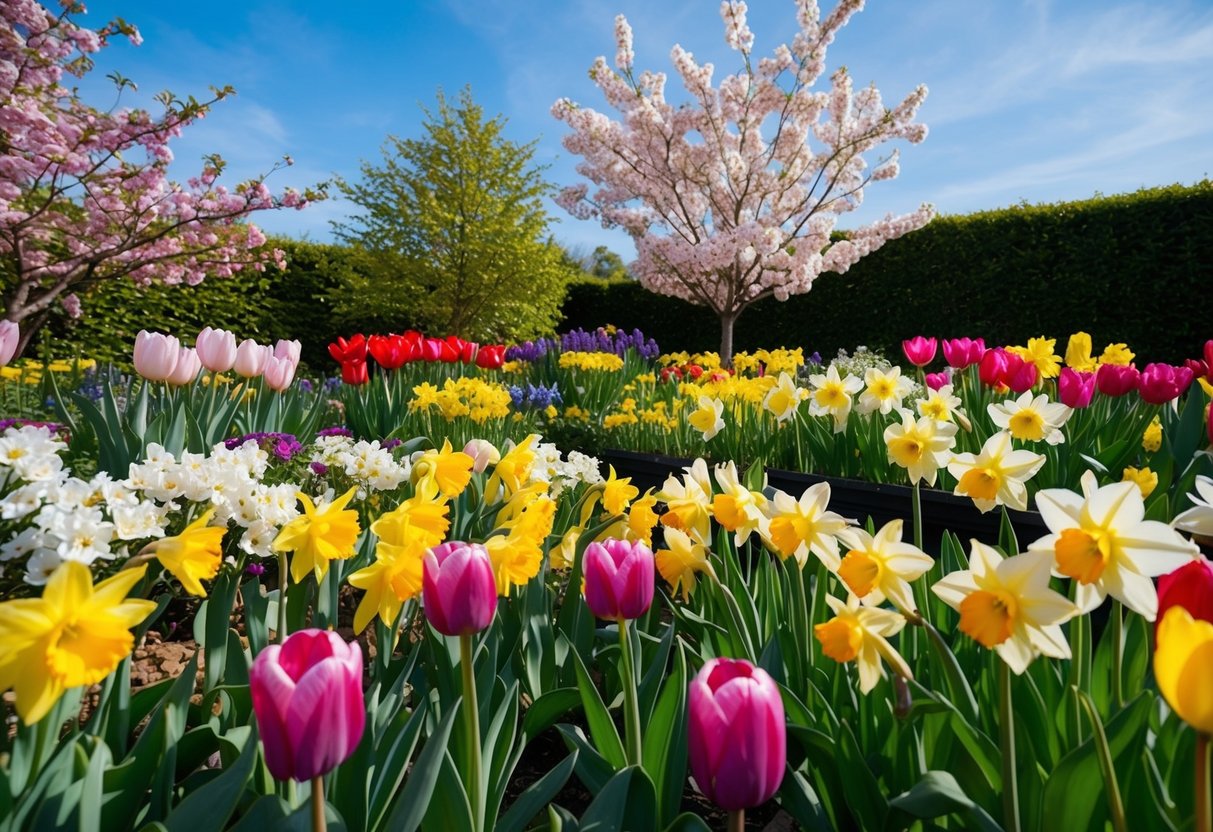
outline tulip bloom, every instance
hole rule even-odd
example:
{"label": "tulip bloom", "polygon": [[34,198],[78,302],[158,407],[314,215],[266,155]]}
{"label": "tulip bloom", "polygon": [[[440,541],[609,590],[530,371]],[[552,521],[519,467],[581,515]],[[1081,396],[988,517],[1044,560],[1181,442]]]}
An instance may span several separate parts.
{"label": "tulip bloom", "polygon": [[196,379],[202,367],[195,348],[181,347],[176,364],[172,372],[166,380],[170,385],[183,386],[190,384]]}
{"label": "tulip bloom", "polygon": [[19,325],[13,321],[5,320],[0,322],[0,366],[6,365],[14,358],[20,339]]}
{"label": "tulip bloom", "polygon": [[230,371],[235,363],[237,348],[237,343],[234,334],[228,331],[206,327],[197,336],[195,346],[198,356],[203,367],[213,373],[220,373]]}
{"label": "tulip bloom", "polygon": [[259,653],[249,673],[250,691],[264,749],[266,765],[275,779],[305,781],[322,776],[346,760],[355,750],[363,734],[365,723],[365,707],[362,686],[362,654],[357,642],[347,643],[334,632],[309,629],[295,632],[284,643],[270,645]]}
{"label": "tulip bloom", "polygon": [[1096,376],[1096,386],[1102,394],[1115,397],[1124,395],[1138,388],[1140,373],[1133,365],[1122,365],[1104,364],[1099,367]]}
{"label": "tulip bloom", "polygon": [[352,360],[341,363],[341,373],[343,382],[347,384],[356,385],[368,384],[369,378],[368,368],[365,360]]}
{"label": "tulip bloom", "polygon": [[939,390],[950,383],[950,378],[946,372],[941,372],[937,373],[927,373],[925,376],[925,382],[927,387],[932,390]]}
{"label": "tulip bloom", "polygon": [[708,661],[690,684],[688,703],[689,760],[697,786],[706,797],[727,811],[736,811],[761,805],[775,794],[782,782],[786,763],[786,723],[778,686],[766,672],[744,660],[717,658]]}
{"label": "tulip bloom", "polygon": [[591,611],[597,618],[614,620],[639,618],[648,611],[653,598],[655,565],[653,552],[644,543],[612,539],[601,542],[593,542],[586,548],[583,560],[586,602]]}
{"label": "tulip bloom", "polygon": [[250,339],[246,339],[238,346],[234,368],[235,372],[245,378],[254,378],[261,375],[264,369],[267,359],[272,355],[272,351],[269,347],[261,345]]}
{"label": "tulip bloom", "polygon": [[491,622],[497,606],[497,592],[492,563],[485,548],[479,544],[451,541],[432,548],[425,556],[423,580],[423,604],[426,617],[435,630],[447,636],[469,635],[485,629]]}
{"label": "tulip bloom", "polygon": [[911,363],[920,368],[929,364],[935,359],[937,351],[937,339],[933,337],[928,338],[920,335],[910,339],[902,341],[902,349],[906,357]]}
{"label": "tulip bloom", "polygon": [[290,387],[295,375],[296,366],[288,356],[280,358],[271,355],[266,361],[263,371],[263,376],[266,384],[269,388],[278,392],[283,392]]}
{"label": "tulip bloom", "polygon": [[370,354],[380,366],[387,370],[397,370],[408,361],[408,345],[402,335],[371,335],[367,342],[367,349]]}
{"label": "tulip bloom", "polygon": [[1140,375],[1138,388],[1141,399],[1152,404],[1162,404],[1177,398],[1186,391],[1193,378],[1193,371],[1186,367],[1175,367],[1167,364],[1150,363]]}
{"label": "tulip bloom", "polygon": [[482,473],[490,464],[495,465],[500,461],[501,457],[499,450],[489,441],[481,439],[472,439],[465,446],[462,452],[473,459],[473,466],[472,470],[476,473]]}
{"label": "tulip bloom", "polygon": [[1096,374],[1092,372],[1083,372],[1067,367],[1061,369],[1058,381],[1058,398],[1066,406],[1076,409],[1083,409],[1090,405],[1096,385]]}
{"label": "tulip bloom", "polygon": [[1213,734],[1213,623],[1195,619],[1184,607],[1177,606],[1170,608],[1159,625],[1154,663],[1155,677],[1160,691],[1171,707],[1183,720],[1205,735]]}
{"label": "tulip bloom", "polygon": [[357,333],[349,341],[339,336],[336,342],[328,345],[328,349],[332,358],[342,364],[354,361],[365,363],[368,348],[367,341],[364,335]]}
{"label": "tulip bloom", "polygon": [[299,340],[291,340],[279,339],[276,343],[273,349],[273,356],[281,360],[288,359],[293,366],[297,367],[301,357],[301,352],[302,346]]}
{"label": "tulip bloom", "polygon": [[476,355],[475,362],[476,366],[485,369],[499,369],[504,365],[505,345],[487,345],[481,347]]}
{"label": "tulip bloom", "polygon": [[942,346],[945,359],[950,366],[956,369],[963,369],[971,365],[980,363],[986,351],[984,339],[957,338],[959,339],[945,339]]}
{"label": "tulip bloom", "polygon": [[983,385],[990,387],[1009,387],[1006,380],[1013,361],[1019,361],[1022,365],[1022,360],[1001,348],[992,348],[985,352],[979,362],[979,377]]}
{"label": "tulip bloom", "polygon": [[180,352],[180,343],[176,337],[141,330],[136,338],[133,357],[136,371],[148,381],[166,381],[173,374]]}
{"label": "tulip bloom", "polygon": [[1017,393],[1024,393],[1035,385],[1040,374],[1037,365],[1011,354],[1005,379],[1006,385],[1013,391]]}
{"label": "tulip bloom", "polygon": [[1158,585],[1158,619],[1160,623],[1170,608],[1180,606],[1187,610],[1193,618],[1213,624],[1213,562],[1201,557],[1159,578]]}

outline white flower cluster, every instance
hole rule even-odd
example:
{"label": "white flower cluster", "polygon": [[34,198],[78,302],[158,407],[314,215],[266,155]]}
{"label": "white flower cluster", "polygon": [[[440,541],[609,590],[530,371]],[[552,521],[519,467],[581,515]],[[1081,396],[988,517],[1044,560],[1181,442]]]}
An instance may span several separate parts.
{"label": "white flower cluster", "polygon": [[310,462],[343,472],[358,484],[357,499],[364,499],[369,491],[388,491],[396,489],[409,478],[410,466],[407,460],[397,460],[389,449],[383,448],[378,440],[368,442],[364,440],[355,441],[350,437],[338,435],[317,437],[312,447]]}
{"label": "white flower cluster", "polygon": [[880,353],[870,351],[864,346],[857,346],[853,355],[849,355],[845,349],[839,349],[838,356],[829,364],[837,368],[839,375],[844,378],[849,375],[863,379],[868,369],[876,369],[884,372],[890,370],[892,363]]}
{"label": "white flower cluster", "polygon": [[580,483],[594,485],[604,481],[600,471],[600,463],[597,458],[575,451],[570,451],[565,459],[561,459],[561,451],[556,445],[549,443],[540,443],[536,445],[536,459],[531,474],[532,481],[542,481],[550,483],[549,495],[555,498],[563,491],[574,488]]}

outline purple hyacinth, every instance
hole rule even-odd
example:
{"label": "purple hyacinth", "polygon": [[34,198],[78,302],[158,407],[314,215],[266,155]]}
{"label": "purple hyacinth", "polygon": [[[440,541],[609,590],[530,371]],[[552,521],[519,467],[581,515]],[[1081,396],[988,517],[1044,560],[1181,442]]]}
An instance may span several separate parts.
{"label": "purple hyacinth", "polygon": [[289,462],[302,448],[296,437],[290,434],[271,432],[258,432],[226,440],[224,444],[227,449],[233,450],[251,441],[256,444],[282,461]]}

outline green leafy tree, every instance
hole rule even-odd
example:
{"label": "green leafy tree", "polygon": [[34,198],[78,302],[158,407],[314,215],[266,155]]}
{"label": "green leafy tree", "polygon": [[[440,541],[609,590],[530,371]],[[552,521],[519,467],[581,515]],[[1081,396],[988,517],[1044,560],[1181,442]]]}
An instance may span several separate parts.
{"label": "green leafy tree", "polygon": [[355,311],[373,303],[382,318],[434,332],[482,340],[531,337],[551,330],[557,321],[570,270],[549,234],[549,219],[541,201],[551,191],[534,159],[535,143],[519,144],[504,137],[506,121],[501,115],[488,120],[466,87],[454,104],[438,92],[437,109],[425,111],[424,137],[413,139],[387,138],[381,166],[362,162],[360,183],[338,182],[339,190],[360,209],[349,221],[335,224],[336,237],[366,251],[368,271],[353,278],[336,300],[337,314],[355,317]]}

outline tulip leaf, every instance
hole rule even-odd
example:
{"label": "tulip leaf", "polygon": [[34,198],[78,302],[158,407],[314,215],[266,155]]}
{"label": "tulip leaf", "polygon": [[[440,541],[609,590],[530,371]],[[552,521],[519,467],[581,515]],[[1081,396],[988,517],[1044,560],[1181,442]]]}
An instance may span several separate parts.
{"label": "tulip leaf", "polygon": [[626,755],[616,727],[577,650],[571,650],[570,654],[574,663],[583,707],[595,747],[606,761],[616,770],[622,769],[626,764]]}
{"label": "tulip leaf", "polygon": [[[449,752],[442,756],[433,792],[428,802],[422,823],[422,829],[426,832],[473,832],[475,825],[473,819],[473,810],[456,764]],[[384,828],[395,831],[396,827],[390,824]]]}
{"label": "tulip leaf", "polygon": [[653,784],[644,770],[637,766],[630,766],[620,771],[602,788],[579,821],[579,832],[617,832],[621,830],[639,830],[653,828],[657,809]]}
{"label": "tulip leaf", "polygon": [[576,708],[581,702],[581,694],[577,688],[558,688],[545,693],[533,702],[523,717],[523,733],[524,741],[529,744],[544,731],[552,726],[560,716]]}
{"label": "tulip leaf", "polygon": [[686,660],[681,644],[675,658],[674,668],[661,692],[650,720],[645,723],[642,750],[643,767],[652,779],[660,811],[659,820],[671,819],[679,809],[686,778],[687,754],[687,696],[688,692]]}
{"label": "tulip leaf", "polygon": [[391,796],[396,793],[420,736],[425,719],[426,708],[423,701],[410,715],[402,710],[397,713],[388,727],[381,735],[371,738],[374,742],[375,767],[368,798],[369,828],[377,828],[385,813]]}
{"label": "tulip leaf", "polygon": [[690,812],[684,812],[676,817],[669,826],[665,827],[665,832],[711,832],[711,827],[699,816]]}
{"label": "tulip leaf", "polygon": [[164,821],[169,832],[206,832],[210,830],[222,830],[241,799],[257,758],[258,743],[255,738],[251,737],[245,741],[243,750],[235,761],[222,770],[220,774],[187,795],[174,809]]}
{"label": "tulip leaf", "polygon": [[530,785],[512,804],[496,823],[496,832],[522,832],[528,823],[538,815],[562,789],[575,768],[578,752],[574,750],[564,760],[538,780]]}
{"label": "tulip leaf", "polygon": [[792,816],[802,828],[818,832],[831,832],[837,827],[830,819],[822,803],[813,787],[799,771],[790,770],[786,773],[779,792],[779,805]]}
{"label": "tulip leaf", "polygon": [[[396,798],[386,822],[377,828],[399,832],[414,832],[420,826],[438,781],[441,768],[445,765],[453,766],[446,751],[454,720],[460,709],[452,706],[427,738],[403,789],[396,792]],[[467,815],[470,822],[470,807]]]}
{"label": "tulip leaf", "polygon": [[837,742],[838,764],[841,770],[841,786],[847,805],[863,829],[883,829],[889,806],[880,786],[862,754],[849,724],[845,721],[840,723],[836,738]]}
{"label": "tulip leaf", "polygon": [[997,832],[1002,828],[985,810],[966,795],[952,775],[944,771],[927,771],[919,782],[909,790],[891,799],[888,806],[916,819],[931,819],[953,814],[960,815],[966,822],[964,828],[992,832]]}
{"label": "tulip leaf", "polygon": [[578,777],[588,790],[597,794],[614,775],[616,770],[593,746],[578,727],[566,724],[560,724],[556,726],[568,748],[579,751],[575,771]]}

